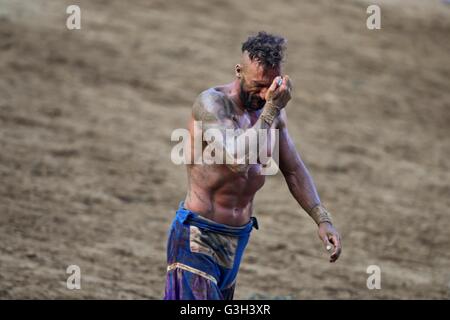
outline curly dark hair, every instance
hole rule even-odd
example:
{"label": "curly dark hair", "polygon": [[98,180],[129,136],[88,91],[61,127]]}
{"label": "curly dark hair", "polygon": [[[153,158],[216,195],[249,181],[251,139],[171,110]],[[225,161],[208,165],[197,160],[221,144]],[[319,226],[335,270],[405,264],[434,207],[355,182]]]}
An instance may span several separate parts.
{"label": "curly dark hair", "polygon": [[286,48],[287,41],[285,38],[275,35],[269,34],[261,30],[256,36],[250,36],[242,45],[242,52],[247,51],[251,60],[255,60],[262,64],[266,67],[274,67],[278,65],[283,62],[284,56],[284,52]]}

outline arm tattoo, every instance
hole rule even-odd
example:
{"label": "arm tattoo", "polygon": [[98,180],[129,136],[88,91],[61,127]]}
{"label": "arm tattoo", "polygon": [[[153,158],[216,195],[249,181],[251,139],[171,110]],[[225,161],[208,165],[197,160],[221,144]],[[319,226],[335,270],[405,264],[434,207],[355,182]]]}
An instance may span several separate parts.
{"label": "arm tattoo", "polygon": [[[203,131],[211,128],[220,130],[222,132],[225,142],[226,132],[227,129],[237,129],[237,126],[234,121],[233,118],[234,113],[231,101],[228,101],[223,94],[216,92],[211,92],[209,89],[201,94],[194,103],[192,113],[195,121],[201,121],[202,123]],[[238,173],[247,172],[249,165],[247,164],[238,164],[234,163],[230,164],[226,161],[227,167],[233,172]],[[230,153],[230,155],[226,158],[232,157]],[[225,153],[228,154],[225,149]]]}

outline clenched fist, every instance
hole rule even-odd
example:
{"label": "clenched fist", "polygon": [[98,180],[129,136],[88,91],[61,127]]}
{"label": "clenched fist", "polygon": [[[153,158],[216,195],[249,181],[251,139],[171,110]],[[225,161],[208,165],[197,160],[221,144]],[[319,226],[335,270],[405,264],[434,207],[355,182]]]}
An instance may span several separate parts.
{"label": "clenched fist", "polygon": [[291,98],[292,84],[290,79],[288,75],[284,76],[279,76],[274,79],[271,85],[267,91],[265,96],[265,100],[271,102],[280,109],[284,108],[288,102]]}

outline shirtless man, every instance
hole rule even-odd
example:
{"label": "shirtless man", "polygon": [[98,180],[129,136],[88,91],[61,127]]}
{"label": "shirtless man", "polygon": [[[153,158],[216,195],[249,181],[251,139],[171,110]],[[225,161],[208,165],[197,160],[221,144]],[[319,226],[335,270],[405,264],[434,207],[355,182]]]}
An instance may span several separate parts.
{"label": "shirtless man", "polygon": [[[236,278],[243,252],[247,244],[252,228],[258,228],[256,220],[252,215],[253,200],[256,192],[262,187],[265,181],[265,176],[261,174],[262,163],[248,163],[240,164],[236,161],[223,164],[187,164],[188,190],[185,201],[181,202],[170,230],[167,251],[168,268],[165,295],[165,299],[233,299]],[[213,128],[225,133],[225,129],[279,129],[279,157],[278,166],[284,176],[290,191],[299,204],[312,218],[318,224],[318,234],[330,254],[330,262],[336,262],[341,252],[340,235],[333,226],[331,218],[321,202],[312,179],[301,159],[287,130],[287,118],[285,108],[291,97],[292,83],[287,75],[282,76],[281,70],[286,40],[280,37],[261,32],[255,36],[251,36],[243,43],[241,62],[235,66],[236,79],[231,83],[206,90],[199,95],[193,106],[190,130],[192,138],[194,134],[194,121],[201,121],[203,131]],[[224,142],[225,155],[236,159],[236,150]],[[233,143],[246,143],[239,135]],[[202,147],[212,142],[207,140]]]}

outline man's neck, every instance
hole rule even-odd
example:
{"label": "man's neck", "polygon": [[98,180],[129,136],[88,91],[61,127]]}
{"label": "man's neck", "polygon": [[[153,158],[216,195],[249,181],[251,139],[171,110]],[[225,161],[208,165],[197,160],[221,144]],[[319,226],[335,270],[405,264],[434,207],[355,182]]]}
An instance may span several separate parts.
{"label": "man's neck", "polygon": [[229,97],[232,101],[238,108],[241,112],[247,112],[246,108],[244,106],[243,102],[241,101],[240,94],[241,92],[240,83],[239,79],[237,79],[227,85],[228,89],[228,93],[227,93]]}

